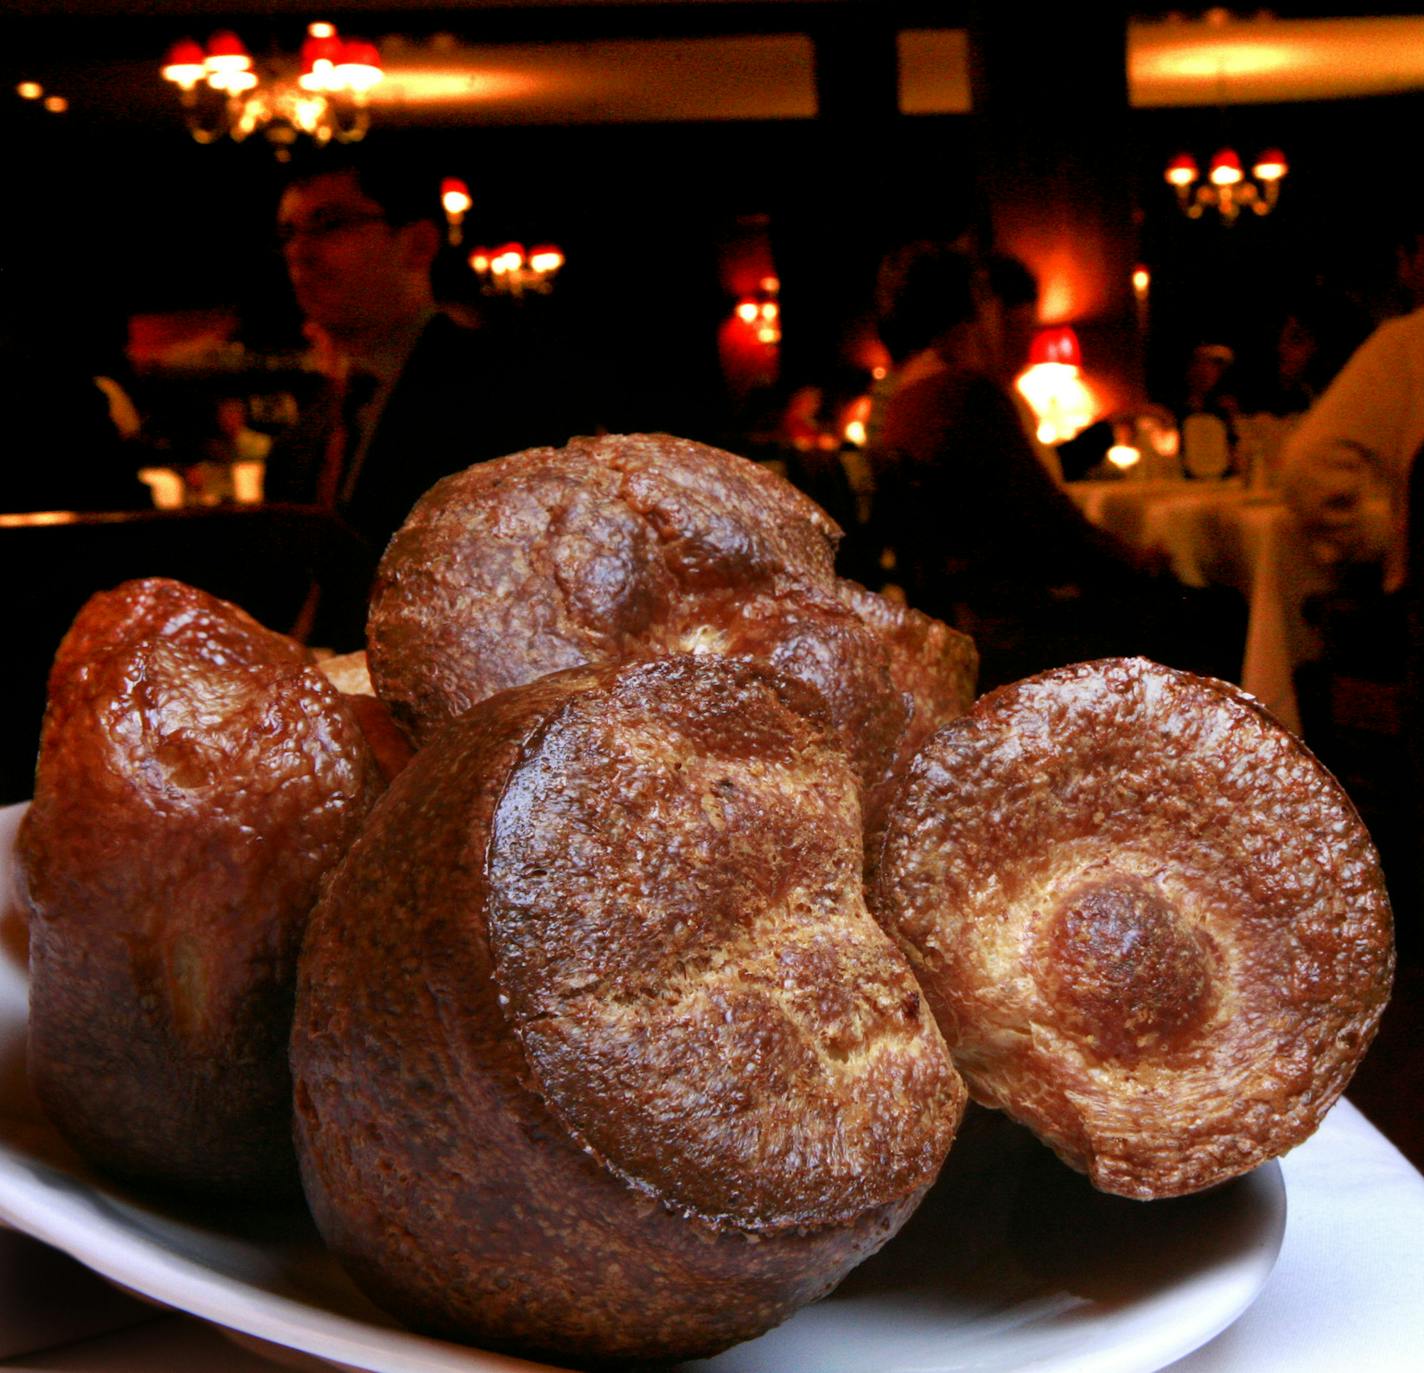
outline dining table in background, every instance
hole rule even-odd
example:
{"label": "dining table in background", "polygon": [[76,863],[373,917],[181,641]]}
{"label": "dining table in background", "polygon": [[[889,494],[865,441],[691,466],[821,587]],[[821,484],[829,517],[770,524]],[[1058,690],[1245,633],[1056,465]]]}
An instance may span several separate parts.
{"label": "dining table in background", "polygon": [[1139,549],[1160,551],[1175,577],[1193,588],[1224,587],[1241,592],[1247,607],[1246,637],[1238,683],[1294,732],[1302,728],[1294,675],[1300,665],[1320,659],[1324,645],[1309,612],[1312,599],[1339,589],[1345,570],[1362,564],[1382,566],[1391,533],[1391,514],[1383,496],[1369,500],[1350,524],[1332,529],[1308,529],[1275,490],[1233,478],[1218,481],[1136,480],[1129,479],[1074,482],[1066,488],[1089,521]]}

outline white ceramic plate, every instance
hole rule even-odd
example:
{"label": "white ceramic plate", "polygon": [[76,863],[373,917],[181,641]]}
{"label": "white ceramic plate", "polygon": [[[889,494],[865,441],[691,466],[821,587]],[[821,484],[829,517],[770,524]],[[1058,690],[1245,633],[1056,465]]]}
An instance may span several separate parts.
{"label": "white ceramic plate", "polygon": [[[1128,1373],[1159,1369],[1209,1340],[1248,1307],[1269,1275],[1283,1238],[1286,1206],[1281,1172],[1274,1163],[1205,1196],[1145,1204],[1099,1195],[1016,1127],[986,1113],[971,1116],[934,1191],[900,1236],[848,1278],[836,1293],[767,1335],[710,1360],[681,1366],[686,1373],[947,1373],[951,1370]],[[304,1214],[214,1214],[144,1198],[99,1178],[73,1155],[41,1117],[26,1087],[23,1068],[26,987],[14,915],[0,929],[0,1219],[64,1251],[116,1283],[253,1340],[335,1364],[380,1373],[488,1373],[546,1367],[414,1335],[398,1328],[360,1295],[321,1245]],[[0,812],[0,891],[8,890],[8,856],[17,810]]]}

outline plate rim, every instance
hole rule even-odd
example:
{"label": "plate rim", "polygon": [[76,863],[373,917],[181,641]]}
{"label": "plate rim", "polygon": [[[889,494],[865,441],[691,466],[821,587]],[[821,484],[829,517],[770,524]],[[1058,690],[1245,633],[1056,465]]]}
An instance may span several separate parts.
{"label": "plate rim", "polygon": [[[212,1325],[338,1366],[374,1373],[570,1373],[566,1368],[420,1334],[392,1324],[379,1324],[230,1276],[126,1224],[123,1212],[148,1209],[141,1194],[128,1194],[86,1170],[78,1172],[6,1138],[0,1138],[0,1221],[63,1252],[108,1281],[144,1298]],[[1085,1351],[1067,1349],[1014,1367],[1046,1373],[1151,1373],[1204,1346],[1235,1322],[1254,1303],[1273,1273],[1284,1241],[1289,1208],[1284,1175],[1278,1160],[1273,1160],[1222,1186],[1249,1188],[1250,1205],[1262,1211],[1263,1220],[1248,1241],[1200,1275],[1172,1283],[1126,1304],[1127,1320],[1116,1312],[1105,1318],[1120,1338]],[[0,953],[0,1030],[23,1039],[28,987],[26,972],[7,951]],[[1179,1317],[1168,1326],[1174,1337],[1165,1341],[1158,1322],[1192,1285],[1211,1277],[1215,1288],[1232,1295],[1209,1307],[1210,1319],[1184,1325]],[[14,835],[28,803],[0,807],[0,894],[11,891],[10,856]],[[0,1097],[0,1118],[58,1136],[46,1120],[8,1110]],[[96,1202],[112,1212],[113,1220],[95,1214]],[[755,1348],[756,1339],[727,1352]],[[794,1325],[800,1313],[769,1335]],[[715,1369],[715,1359],[696,1366]],[[63,1189],[44,1173],[64,1181]]]}

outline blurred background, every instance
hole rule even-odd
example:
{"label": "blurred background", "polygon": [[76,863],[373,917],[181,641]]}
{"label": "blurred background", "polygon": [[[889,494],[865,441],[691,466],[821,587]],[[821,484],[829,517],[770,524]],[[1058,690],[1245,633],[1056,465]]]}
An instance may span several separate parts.
{"label": "blurred background", "polygon": [[[1384,847],[1407,950],[1417,941],[1418,785],[1403,744],[1408,674],[1382,625],[1382,540],[1355,564],[1327,539],[1318,556],[1261,466],[1357,342],[1378,322],[1424,303],[1424,274],[1411,284],[1395,249],[1421,222],[1415,137],[1424,120],[1424,18],[1405,7],[1300,3],[1237,11],[882,0],[557,0],[307,4],[302,0],[6,0],[0,8],[0,343],[0,449],[11,496],[0,513],[0,574],[15,591],[2,777],[9,801],[28,794],[48,657],[88,592],[138,572],[176,574],[260,610],[263,568],[308,577],[328,529],[293,511],[261,511],[261,464],[322,384],[321,364],[293,301],[273,230],[287,159],[315,136],[359,139],[428,168],[445,236],[433,276],[440,305],[546,363],[528,390],[593,396],[595,424],[611,431],[669,430],[775,463],[854,524],[872,389],[893,363],[875,328],[876,270],[894,247],[920,238],[1018,257],[1038,281],[1032,363],[1060,367],[1072,386],[1034,399],[1039,441],[1054,447],[1084,517],[1139,542],[1200,599],[1223,672],[1253,689],[1249,619],[1277,617],[1264,664],[1287,693],[1291,721],[1342,776]],[[103,490],[43,441],[72,415],[63,394],[35,388],[15,358],[44,358],[103,385],[127,467]],[[1424,1148],[1414,1110],[1424,1062],[1410,1054],[1371,1058],[1356,1090],[1418,1160]],[[1292,318],[1336,349],[1316,376],[1284,368]],[[1215,407],[1235,428],[1191,465],[1185,421]],[[1386,1035],[1407,1049],[1423,1028],[1416,965]],[[870,561],[866,581],[894,581],[894,563]],[[1330,300],[1333,324],[1305,307]],[[1229,371],[1230,412],[1216,404]]]}
{"label": "blurred background", "polygon": [[[1166,398],[1197,343],[1231,346],[1244,376],[1267,368],[1283,310],[1305,283],[1328,283],[1380,313],[1392,288],[1391,222],[1416,192],[1406,144],[1424,101],[1424,18],[1384,8],[1368,19],[1301,4],[1264,12],[1137,13],[1115,6],[1045,17],[1037,6],[791,1],[764,3],[337,4],[316,12],[307,4],[9,0],[0,19],[0,96],[7,188],[0,267],[7,293],[41,293],[48,327],[101,356],[119,349],[145,378],[134,399],[156,445],[183,443],[184,404],[164,385],[196,385],[200,369],[236,372],[259,430],[283,422],[281,390],[256,383],[303,343],[278,258],[267,250],[281,168],[264,133],[200,145],[187,134],[179,91],[159,73],[175,43],[235,33],[266,86],[297,74],[308,23],[323,20],[375,44],[385,77],[370,93],[371,138],[413,152],[469,190],[461,241],[439,265],[442,296],[472,302],[509,327],[567,334],[602,389],[609,428],[663,428],[714,439],[756,430],[767,402],[813,384],[836,400],[884,363],[869,317],[876,265],[887,248],[914,236],[952,237],[987,223],[997,246],[1022,256],[1041,278],[1043,320],[1077,328],[1086,378],[1105,407],[1133,391]],[[1205,181],[1212,156],[1227,147],[1249,168],[1264,151],[1281,149],[1288,166],[1273,213],[1187,218],[1164,174],[1172,159],[1188,153]],[[565,258],[550,294],[482,296],[470,249],[553,244]],[[774,341],[735,315],[771,279],[779,318]]]}

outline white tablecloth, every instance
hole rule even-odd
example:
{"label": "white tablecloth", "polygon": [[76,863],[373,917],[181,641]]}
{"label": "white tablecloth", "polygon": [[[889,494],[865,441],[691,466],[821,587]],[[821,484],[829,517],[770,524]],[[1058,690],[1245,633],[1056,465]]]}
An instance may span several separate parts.
{"label": "white tablecloth", "polygon": [[1089,520],[1140,548],[1162,550],[1175,576],[1189,587],[1226,586],[1242,592],[1248,607],[1247,636],[1239,682],[1289,727],[1299,732],[1300,720],[1294,685],[1294,668],[1321,655],[1319,636],[1304,614],[1308,599],[1337,585],[1341,567],[1352,561],[1382,561],[1389,537],[1390,517],[1384,499],[1367,503],[1357,528],[1323,534],[1306,530],[1278,496],[1230,481],[1217,483],[1107,481],[1072,484],[1068,489]]}
{"label": "white tablecloth", "polygon": [[[1283,1160],[1289,1213],[1283,1249],[1266,1287],[1244,1316],[1206,1346],[1172,1366],[1173,1373],[1340,1373],[1347,1369],[1392,1373],[1424,1368],[1424,1303],[1419,1299],[1424,1271],[1424,1178],[1347,1102],[1337,1105],[1314,1137]],[[135,1327],[2,1363],[1,1367],[71,1373],[270,1373],[280,1365],[235,1346],[208,1328],[186,1317],[160,1316]],[[74,1288],[86,1302],[95,1298],[82,1270],[69,1269]],[[83,1302],[70,1312],[77,1329],[83,1329]],[[32,1241],[0,1235],[0,1244],[32,1245]]]}

